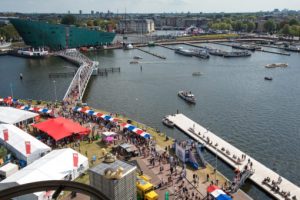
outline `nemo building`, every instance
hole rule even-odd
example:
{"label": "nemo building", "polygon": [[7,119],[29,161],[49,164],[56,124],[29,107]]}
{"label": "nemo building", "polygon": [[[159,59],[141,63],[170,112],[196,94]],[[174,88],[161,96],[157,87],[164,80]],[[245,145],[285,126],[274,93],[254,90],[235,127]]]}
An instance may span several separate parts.
{"label": "nemo building", "polygon": [[115,33],[107,32],[103,32],[96,30],[90,30],[92,29],[78,27],[59,24],[50,24],[46,22],[29,20],[25,19],[10,19],[10,21],[15,27],[19,34],[23,39],[26,45],[34,47],[48,47],[53,50],[57,50],[69,48],[78,48],[83,46],[86,47],[107,45],[111,44],[115,36]]}

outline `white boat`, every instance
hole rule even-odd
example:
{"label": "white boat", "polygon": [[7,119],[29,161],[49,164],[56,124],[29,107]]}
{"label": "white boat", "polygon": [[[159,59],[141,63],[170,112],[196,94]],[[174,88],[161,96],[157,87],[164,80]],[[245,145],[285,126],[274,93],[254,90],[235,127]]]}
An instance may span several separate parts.
{"label": "white boat", "polygon": [[194,52],[190,50],[184,49],[181,47],[175,49],[175,53],[180,54],[186,56],[190,56],[190,57],[194,55]]}
{"label": "white boat", "polygon": [[1,42],[0,40],[0,49],[2,49],[7,48],[11,46],[11,42]]}
{"label": "white boat", "polygon": [[288,67],[288,64],[286,63],[272,63],[274,64],[269,64],[265,65],[266,68],[270,68],[283,67]]}
{"label": "white boat", "polygon": [[23,49],[17,50],[17,51],[14,55],[23,57],[34,58],[43,58],[49,55],[49,52],[43,48],[37,48],[39,49],[32,48],[28,48],[30,49]]}
{"label": "white boat", "polygon": [[192,92],[183,91],[179,91],[178,94],[179,97],[190,103],[196,104],[194,103],[196,103],[196,99],[194,95],[195,94],[190,93]]}
{"label": "white boat", "polygon": [[130,44],[125,44],[124,42],[123,47],[124,48],[122,49],[127,50],[133,49],[133,45],[129,43]]}
{"label": "white boat", "polygon": [[170,128],[173,128],[174,127],[174,123],[167,118],[165,116],[162,120],[162,123],[166,126]]}

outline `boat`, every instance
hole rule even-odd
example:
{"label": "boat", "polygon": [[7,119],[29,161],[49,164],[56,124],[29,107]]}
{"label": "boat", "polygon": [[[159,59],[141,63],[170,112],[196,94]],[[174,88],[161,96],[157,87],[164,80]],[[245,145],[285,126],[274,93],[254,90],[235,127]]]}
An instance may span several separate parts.
{"label": "boat", "polygon": [[223,57],[226,52],[218,49],[210,49],[209,52],[210,55],[218,56],[222,56]]}
{"label": "boat", "polygon": [[27,48],[23,49],[20,49],[16,51],[11,52],[12,55],[21,57],[32,58],[44,58],[48,56],[49,54],[49,52],[43,48]]}
{"label": "boat", "polygon": [[255,51],[257,47],[252,45],[248,45],[242,44],[243,45],[238,44],[234,44],[233,46],[232,44],[232,48],[241,49],[246,50]]}
{"label": "boat", "polygon": [[265,65],[266,68],[270,68],[283,67],[288,67],[288,64],[286,63],[272,63],[274,64],[269,64]]}
{"label": "boat", "polygon": [[195,94],[190,93],[192,92],[183,91],[179,91],[178,94],[179,97],[190,103],[196,104],[194,103],[196,103],[196,99],[194,95]]}
{"label": "boat", "polygon": [[43,47],[47,47],[53,50],[58,50],[70,48],[78,48],[82,46],[86,47],[107,45],[111,44],[116,34],[111,32],[105,32],[96,30],[92,30],[89,28],[79,27],[60,24],[56,24],[48,23],[44,21],[40,21],[24,19],[12,18],[10,21],[24,41],[26,45],[36,48]]}
{"label": "boat", "polygon": [[139,62],[135,60],[131,61],[130,60],[130,64],[138,64]]}
{"label": "boat", "polygon": [[142,57],[136,56],[134,56],[133,59],[142,59]]}
{"label": "boat", "polygon": [[174,128],[174,123],[165,117],[162,119],[162,123],[166,126],[170,128]]}
{"label": "boat", "polygon": [[272,77],[264,77],[265,80],[267,80],[271,81],[272,79]]}
{"label": "boat", "polygon": [[155,46],[155,42],[153,41],[149,41],[148,43],[148,47],[154,47]]}
{"label": "boat", "polygon": [[195,76],[199,76],[203,74],[200,72],[193,72],[192,75]]}
{"label": "boat", "polygon": [[0,41],[0,49],[2,49],[7,48],[11,46],[11,42]]}
{"label": "boat", "polygon": [[290,46],[283,48],[288,51],[296,52],[300,52],[300,47],[294,46]]}
{"label": "boat", "polygon": [[186,56],[190,56],[190,57],[194,55],[194,52],[190,50],[184,49],[181,47],[179,47],[175,49],[175,53],[180,54]]}
{"label": "boat", "polygon": [[210,57],[207,51],[206,50],[196,49],[191,50],[195,53],[192,55],[200,58],[207,59]]}
{"label": "boat", "polygon": [[230,58],[228,57],[247,57],[251,56],[251,53],[248,51],[235,51],[233,52],[228,52],[224,53],[224,57]]}
{"label": "boat", "polygon": [[124,51],[125,50],[129,50],[133,49],[133,45],[129,43],[129,44],[124,43],[123,46]]}

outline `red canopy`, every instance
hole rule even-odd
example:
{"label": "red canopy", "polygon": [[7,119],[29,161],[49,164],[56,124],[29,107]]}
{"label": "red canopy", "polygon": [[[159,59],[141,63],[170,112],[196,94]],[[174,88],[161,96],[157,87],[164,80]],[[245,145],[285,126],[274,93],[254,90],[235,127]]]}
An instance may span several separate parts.
{"label": "red canopy", "polygon": [[217,189],[219,189],[219,187],[215,185],[209,185],[211,186],[207,187],[207,192],[210,193]]}
{"label": "red canopy", "polygon": [[57,118],[55,118],[36,124],[33,125],[33,126],[42,131],[46,133],[50,136],[57,141],[64,138],[73,135],[71,134],[76,134],[85,135],[89,133],[91,131],[90,130],[71,120],[61,117]]}

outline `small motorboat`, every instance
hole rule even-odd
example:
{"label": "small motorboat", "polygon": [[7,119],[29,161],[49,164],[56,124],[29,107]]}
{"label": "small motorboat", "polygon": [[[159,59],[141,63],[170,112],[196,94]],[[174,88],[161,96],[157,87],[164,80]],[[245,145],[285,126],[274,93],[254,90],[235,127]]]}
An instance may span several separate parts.
{"label": "small motorboat", "polygon": [[270,81],[274,79],[271,77],[264,77],[265,80],[269,80]]}
{"label": "small motorboat", "polygon": [[270,68],[283,67],[288,67],[288,64],[286,63],[272,63],[274,64],[269,64],[265,65],[266,68]]}
{"label": "small motorboat", "polygon": [[162,120],[162,123],[166,126],[170,128],[173,128],[174,127],[174,123],[167,118],[165,116]]}
{"label": "small motorboat", "polygon": [[193,72],[192,75],[195,76],[199,76],[203,74],[200,72]]}
{"label": "small motorboat", "polygon": [[195,94],[190,93],[192,92],[183,91],[179,91],[178,94],[179,97],[190,103],[194,104],[196,103],[196,99],[194,95]]}
{"label": "small motorboat", "polygon": [[135,61],[130,61],[130,64],[138,64],[140,62],[133,60]]}
{"label": "small motorboat", "polygon": [[142,59],[142,57],[136,56],[134,56],[133,59]]}

